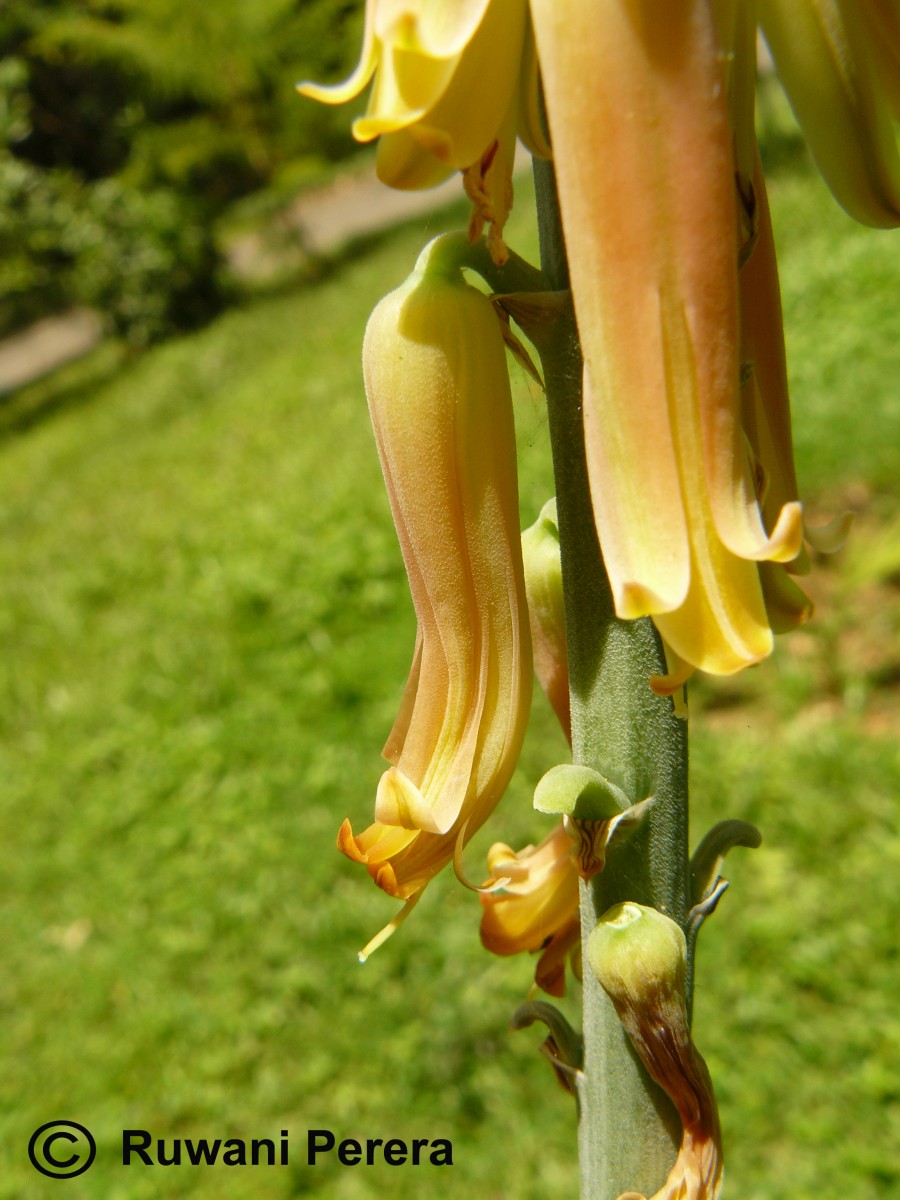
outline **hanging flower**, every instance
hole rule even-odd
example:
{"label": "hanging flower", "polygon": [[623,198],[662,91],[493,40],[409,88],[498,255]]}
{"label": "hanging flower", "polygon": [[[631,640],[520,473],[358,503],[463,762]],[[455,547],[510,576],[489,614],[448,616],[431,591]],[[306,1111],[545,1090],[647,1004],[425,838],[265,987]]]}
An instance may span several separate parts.
{"label": "hanging flower", "polygon": [[894,227],[900,224],[900,164],[894,124],[900,117],[900,13],[892,0],[758,0],[759,20],[783,86],[818,167],[839,203],[858,221],[876,227]]}
{"label": "hanging flower", "polygon": [[530,845],[517,853],[500,842],[491,847],[488,857],[488,867],[492,880],[507,879],[502,890],[482,891],[481,941],[487,950],[504,957],[524,952],[542,952],[534,974],[537,985],[552,995],[561,996],[565,994],[565,964],[569,953],[580,941],[578,872],[573,856],[573,843],[561,821],[537,847]]}
{"label": "hanging flower", "polygon": [[770,528],[764,521],[741,425],[739,372],[738,231],[734,186],[734,151],[722,57],[707,0],[672,5],[616,0],[598,7],[592,0],[533,0],[532,7],[543,77],[576,314],[584,356],[584,427],[592,502],[617,612],[623,619],[651,614],[673,653],[693,667],[720,674],[730,674],[770,653],[772,641],[757,565],[760,560],[791,561],[801,549],[802,527],[799,503],[786,503]]}
{"label": "hanging flower", "polygon": [[377,305],[367,327],[363,357],[366,391],[388,493],[408,575],[418,626],[414,660],[400,711],[383,752],[391,764],[378,786],[374,824],[357,836],[345,820],[337,843],[349,857],[365,864],[374,881],[390,895],[411,902],[486,819],[507,786],[518,757],[529,713],[532,665],[520,543],[514,429],[503,338],[489,298],[465,283],[458,269],[442,259],[440,238],[424,250],[411,278]]}
{"label": "hanging flower", "polygon": [[517,130],[540,152],[542,139],[538,115],[536,57],[528,23],[527,0],[457,0],[452,4],[434,0],[367,0],[363,50],[358,66],[346,82],[330,87],[305,82],[298,87],[303,95],[334,105],[356,98],[374,78],[367,112],[353,123],[353,135],[363,143],[380,138],[375,169],[380,179],[395,189],[431,188],[458,169],[465,173],[466,189],[475,206],[471,237],[477,237],[486,222],[492,226],[489,244],[498,262],[503,260],[502,228],[512,203],[512,166]]}

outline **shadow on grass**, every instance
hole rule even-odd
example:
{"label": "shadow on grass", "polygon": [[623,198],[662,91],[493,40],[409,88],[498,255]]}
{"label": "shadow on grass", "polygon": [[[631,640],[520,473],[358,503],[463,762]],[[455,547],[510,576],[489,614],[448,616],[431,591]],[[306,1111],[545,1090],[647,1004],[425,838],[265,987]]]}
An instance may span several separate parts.
{"label": "shadow on grass", "polygon": [[49,418],[84,406],[96,399],[102,386],[118,375],[127,364],[134,361],[135,357],[121,341],[110,339],[78,360],[67,364],[37,381],[10,393],[0,399],[0,442],[22,435]]}

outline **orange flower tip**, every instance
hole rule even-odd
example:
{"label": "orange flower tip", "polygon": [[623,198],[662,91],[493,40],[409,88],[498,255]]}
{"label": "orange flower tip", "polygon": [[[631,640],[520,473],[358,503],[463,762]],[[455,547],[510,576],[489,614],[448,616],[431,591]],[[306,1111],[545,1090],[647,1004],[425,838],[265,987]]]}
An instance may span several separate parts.
{"label": "orange flower tip", "polygon": [[453,147],[452,139],[442,130],[425,124],[420,121],[410,132],[417,143],[445,164],[452,165]]}
{"label": "orange flower tip", "polygon": [[372,953],[387,941],[407,918],[421,897],[422,891],[421,889],[406,900],[405,904],[396,917],[374,936],[358,954],[359,963],[365,963]]}
{"label": "orange flower tip", "polygon": [[353,861],[363,863],[367,862],[367,856],[360,852],[356,839],[353,834],[351,823],[348,817],[342,823],[337,836],[337,848]]}
{"label": "orange flower tip", "polygon": [[536,985],[542,990],[548,994],[558,998],[564,997],[566,992],[565,973],[565,963],[557,961],[553,963],[549,970],[543,972],[538,968],[535,978]]}
{"label": "orange flower tip", "polygon": [[695,669],[693,665],[677,655],[670,645],[663,641],[667,670],[664,675],[651,675],[649,682],[650,688],[656,695],[672,697],[675,717],[686,720],[688,716],[688,711],[685,686],[693,674]]}
{"label": "orange flower tip", "polygon": [[482,895],[489,895],[500,890],[511,882],[511,877],[507,876],[489,879],[484,885],[475,885],[469,879],[464,869],[462,855],[466,840],[466,830],[469,823],[468,818],[461,826],[457,836],[454,848],[453,861],[454,874],[464,888]]}
{"label": "orange flower tip", "polygon": [[657,675],[650,675],[650,689],[657,695],[663,697],[673,696],[682,689],[695,669],[686,663],[684,671],[673,674]]}
{"label": "orange flower tip", "polygon": [[396,898],[401,898],[399,886],[396,874],[393,867],[388,861],[380,865],[373,876],[375,884],[389,895]]}

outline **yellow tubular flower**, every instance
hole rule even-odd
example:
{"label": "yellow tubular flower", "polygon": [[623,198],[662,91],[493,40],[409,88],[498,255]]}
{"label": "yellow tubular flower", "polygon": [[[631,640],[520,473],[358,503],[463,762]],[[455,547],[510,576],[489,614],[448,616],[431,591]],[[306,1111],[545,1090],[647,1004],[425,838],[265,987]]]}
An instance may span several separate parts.
{"label": "yellow tubular flower", "polygon": [[349,857],[365,864],[376,884],[392,896],[411,901],[487,818],[509,782],[521,747],[531,699],[531,653],[520,544],[513,417],[502,333],[489,299],[464,282],[459,270],[441,263],[440,238],[425,249],[410,280],[378,303],[366,330],[363,359],[366,392],[390,502],[409,579],[418,625],[415,655],[401,709],[383,752],[391,765],[378,786],[374,824],[357,836],[345,820],[337,844]]}
{"label": "yellow tubular flower", "polygon": [[839,203],[858,221],[878,228],[900,225],[900,161],[893,122],[898,116],[898,84],[890,61],[900,59],[897,7],[889,0],[758,0],[760,23],[782,83],[822,175]]}
{"label": "yellow tubular flower", "polygon": [[[380,180],[400,190],[432,187],[459,169],[467,173],[467,187],[481,222],[492,222],[497,244],[511,203],[511,170],[519,113],[524,124],[536,106],[521,95],[523,80],[536,90],[536,81],[523,74],[523,55],[526,50],[527,0],[375,0],[367,0],[363,51],[357,68],[344,83],[330,87],[303,82],[298,89],[303,95],[333,105],[355,98],[375,77],[366,114],[353,123],[353,137],[364,143],[380,137],[376,168]],[[481,232],[477,220],[473,236]]]}
{"label": "yellow tubular flower", "polygon": [[517,853],[502,843],[495,844],[488,854],[488,869],[493,879],[505,878],[510,881],[499,891],[482,892],[481,941],[487,950],[505,957],[517,953],[543,951],[536,969],[536,983],[550,994],[560,996],[565,993],[565,959],[580,938],[578,873],[573,856],[573,844],[561,821],[537,847],[529,846]]}
{"label": "yellow tubular flower", "polygon": [[665,640],[683,660],[706,671],[728,674],[767,655],[772,645],[756,564],[760,560],[790,561],[801,549],[800,506],[788,503],[768,534],[762,519],[740,422],[737,250],[733,149],[721,55],[708,0],[659,5],[651,0],[533,0],[533,8],[577,319],[585,358],[584,426],[592,500],[617,612],[626,619],[652,613]]}

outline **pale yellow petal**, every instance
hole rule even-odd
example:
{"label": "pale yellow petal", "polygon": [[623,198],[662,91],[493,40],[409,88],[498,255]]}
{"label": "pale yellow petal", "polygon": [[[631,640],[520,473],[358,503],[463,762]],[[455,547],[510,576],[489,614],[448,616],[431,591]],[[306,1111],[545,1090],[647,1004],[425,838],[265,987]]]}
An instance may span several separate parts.
{"label": "pale yellow petal", "polygon": [[456,61],[454,70],[445,90],[432,102],[422,119],[425,124],[446,134],[449,143],[442,160],[462,170],[479,161],[500,133],[509,105],[516,102],[527,11],[525,0],[494,0],[486,9],[483,19]]}
{"label": "pale yellow petal", "polygon": [[434,187],[448,179],[456,169],[431,152],[407,128],[382,136],[379,141],[376,156],[376,173],[381,182],[400,190],[414,190]]}
{"label": "pale yellow petal", "polygon": [[528,716],[531,681],[530,647],[519,536],[514,427],[503,339],[491,302],[440,257],[440,240],[424,252],[413,277],[378,305],[366,330],[363,366],[372,422],[418,623],[416,649],[401,708],[384,750],[392,764],[378,786],[375,824],[355,838],[347,825],[341,832],[341,849],[365,865],[378,886],[399,899],[410,899],[456,854],[492,811],[515,767]]}
{"label": "pale yellow petal", "polygon": [[366,7],[363,47],[358,65],[348,79],[336,85],[320,85],[310,82],[303,82],[296,86],[301,95],[323,103],[334,105],[342,104],[358,96],[370,81],[376,69],[380,52],[375,30],[376,12],[379,0],[367,0]]}
{"label": "pale yellow petal", "polygon": [[378,37],[385,42],[393,41],[407,49],[432,57],[456,57],[471,40],[482,21],[490,4],[502,7],[508,0],[485,0],[455,0],[451,3],[435,3],[431,0],[377,0],[376,6],[375,27]]}

